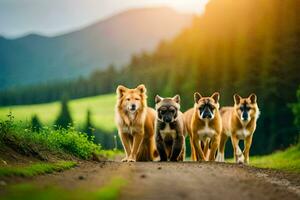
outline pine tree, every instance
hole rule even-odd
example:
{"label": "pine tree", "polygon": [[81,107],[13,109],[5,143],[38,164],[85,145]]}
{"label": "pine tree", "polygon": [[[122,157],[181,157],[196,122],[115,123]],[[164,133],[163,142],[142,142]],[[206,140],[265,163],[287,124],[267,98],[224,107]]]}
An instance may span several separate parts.
{"label": "pine tree", "polygon": [[297,92],[297,102],[292,104],[291,107],[292,111],[294,115],[294,122],[298,129],[299,132],[300,130],[300,85],[299,88]]}
{"label": "pine tree", "polygon": [[39,132],[41,130],[42,126],[42,125],[37,115],[36,114],[32,116],[31,121],[31,130],[34,132]]}
{"label": "pine tree", "polygon": [[55,125],[59,128],[68,128],[73,123],[72,119],[68,106],[68,99],[65,95],[62,99],[61,104],[61,109],[60,113],[57,118],[55,122]]}
{"label": "pine tree", "polygon": [[91,112],[88,108],[86,118],[86,123],[84,128],[84,132],[88,135],[89,139],[92,139],[94,129],[92,124],[91,117]]}

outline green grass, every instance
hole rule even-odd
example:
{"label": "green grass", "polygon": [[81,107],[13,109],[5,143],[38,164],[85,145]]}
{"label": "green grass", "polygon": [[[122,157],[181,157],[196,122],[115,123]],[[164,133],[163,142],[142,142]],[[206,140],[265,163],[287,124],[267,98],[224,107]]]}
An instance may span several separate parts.
{"label": "green grass", "polygon": [[23,166],[11,167],[13,166],[5,167],[0,167],[0,177],[7,176],[15,176],[30,177],[43,174],[50,173],[58,171],[61,171],[72,168],[72,167],[76,166],[76,162],[70,161],[58,161],[60,162],[52,163],[36,163],[25,167]]}
{"label": "green grass", "polygon": [[113,200],[117,199],[118,196],[122,187],[126,185],[126,180],[120,177],[114,177],[116,178],[112,179],[110,183],[105,186],[101,188],[96,192],[94,194],[94,198],[91,199],[98,199]]}
{"label": "green grass", "polygon": [[106,157],[107,158],[111,159],[115,159],[117,155],[118,156],[122,156],[124,155],[124,151],[118,150],[102,150],[101,149],[100,154]]}
{"label": "green grass", "polygon": [[255,156],[250,158],[250,165],[261,168],[266,168],[282,170],[292,172],[300,173],[300,142],[298,145],[290,147],[284,151],[279,151],[267,156]]}
{"label": "green grass", "polygon": [[55,187],[40,188],[37,186],[30,184],[18,184],[10,187],[7,194],[0,199],[11,200],[50,200],[54,199],[69,200],[79,199],[94,200],[113,200],[117,199],[123,186],[125,186],[127,183],[125,179],[119,177],[115,177],[107,184],[95,191],[90,191],[82,190],[78,189],[70,191],[71,190],[65,190],[61,188]]}
{"label": "green grass", "polygon": [[[92,120],[95,126],[104,130],[105,131],[111,132],[115,129],[114,120],[114,108],[116,101],[116,96],[113,94],[109,94],[107,95],[103,95],[73,100],[69,101],[69,105],[72,117],[76,126],[82,126],[85,122],[87,109],[90,109],[92,113]],[[7,114],[11,111],[16,120],[20,120],[24,122],[30,122],[32,115],[37,114],[43,124],[49,126],[53,125],[54,122],[59,113],[60,109],[60,102],[54,102],[52,103],[30,105],[10,106],[4,107],[0,107],[0,119],[6,119]]]}
{"label": "green grass", "polygon": [[9,119],[4,121],[0,120],[0,146],[8,146],[12,148],[21,154],[25,155],[34,156],[42,160],[47,160],[47,154],[49,153],[55,155],[63,155],[68,154],[83,159],[91,159],[95,155],[100,154],[101,146],[94,143],[90,140],[86,134],[78,131],[71,127],[68,129],[61,129],[55,130],[52,128],[48,128],[46,127],[42,129],[38,133],[31,130],[25,127],[21,124],[15,123],[12,118],[7,118]]}

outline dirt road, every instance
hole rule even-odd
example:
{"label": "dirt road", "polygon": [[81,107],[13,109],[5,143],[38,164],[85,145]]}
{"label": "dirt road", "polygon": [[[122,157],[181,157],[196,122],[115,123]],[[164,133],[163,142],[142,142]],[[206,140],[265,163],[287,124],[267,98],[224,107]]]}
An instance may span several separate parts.
{"label": "dirt road", "polygon": [[[99,188],[108,181],[111,177],[120,176],[129,181],[128,184],[123,188],[120,195],[120,199],[124,200],[143,199],[224,199],[241,199],[245,200],[250,199],[283,199],[287,200],[292,199],[300,199],[300,176],[296,174],[290,174],[268,170],[263,170],[245,166],[239,165],[215,163],[195,163],[191,162],[177,163],[160,163],[156,162],[142,163],[129,163],[113,162],[91,163],[81,163],[78,167],[64,172],[41,176],[26,181],[45,186],[51,184],[60,186],[68,189],[79,188],[87,190],[93,190]],[[21,179],[16,182],[24,182]]]}

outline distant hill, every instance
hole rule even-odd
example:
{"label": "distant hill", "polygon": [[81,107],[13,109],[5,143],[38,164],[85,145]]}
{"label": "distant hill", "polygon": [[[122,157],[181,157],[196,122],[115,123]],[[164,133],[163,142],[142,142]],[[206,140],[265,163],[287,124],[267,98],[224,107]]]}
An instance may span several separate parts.
{"label": "distant hill", "polygon": [[112,64],[119,66],[129,61],[132,54],[140,52],[142,50],[152,50],[161,40],[173,38],[182,29],[190,24],[192,20],[192,15],[181,14],[169,8],[163,7],[155,8],[133,9],[116,15],[88,26],[80,30],[54,37],[47,37],[35,34],[31,34],[17,39],[7,39],[0,36],[0,89],[8,88],[14,86],[27,85],[49,81],[70,79],[80,76],[85,76],[95,69],[103,69]]}

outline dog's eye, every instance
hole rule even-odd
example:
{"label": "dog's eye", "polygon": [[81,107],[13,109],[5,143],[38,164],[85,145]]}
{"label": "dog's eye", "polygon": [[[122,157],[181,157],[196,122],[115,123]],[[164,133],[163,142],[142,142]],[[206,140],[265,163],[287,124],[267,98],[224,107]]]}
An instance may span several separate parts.
{"label": "dog's eye", "polygon": [[171,114],[172,113],[175,113],[175,110],[174,109],[170,109]]}
{"label": "dog's eye", "polygon": [[130,101],[130,98],[126,98],[126,101]]}
{"label": "dog's eye", "polygon": [[136,102],[137,101],[141,100],[139,98],[135,98]]}
{"label": "dog's eye", "polygon": [[166,112],[166,110],[160,110],[161,115],[162,114],[165,114]]}

